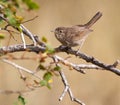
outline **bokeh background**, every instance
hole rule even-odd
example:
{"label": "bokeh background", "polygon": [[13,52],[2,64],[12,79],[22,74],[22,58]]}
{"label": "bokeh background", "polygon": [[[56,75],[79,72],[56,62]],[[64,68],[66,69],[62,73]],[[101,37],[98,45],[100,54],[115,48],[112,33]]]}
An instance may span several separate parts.
{"label": "bokeh background", "polygon": [[[93,31],[89,36],[85,42],[83,47],[82,47],[81,51],[91,56],[93,56],[103,62],[111,64],[120,58],[120,0],[111,0],[113,1],[107,0],[36,0],[40,5],[40,10],[35,12],[29,12],[23,15],[26,19],[30,19],[37,15],[40,16],[32,21],[25,24],[27,28],[40,37],[44,36],[48,39],[50,46],[56,47],[61,44],[55,39],[54,34],[50,31],[59,26],[70,26],[78,24],[83,24],[87,22],[96,12],[101,11],[103,14],[102,18],[92,27]],[[81,100],[87,104],[85,105],[120,105],[120,77],[112,73],[107,71],[93,70],[86,70],[87,73],[84,75],[73,70],[71,71],[67,68],[63,67],[64,71],[72,90],[75,97]],[[61,94],[64,87],[60,77],[54,77],[53,79],[54,81],[52,85],[52,89],[50,90],[45,87],[37,89],[36,91],[30,92],[24,95],[27,101],[27,105],[78,105],[71,101],[68,95],[64,97],[63,101],[59,102],[58,99]],[[25,83],[20,79],[18,71],[13,67],[2,62],[0,62],[0,89],[19,90],[25,89]],[[18,96],[15,94],[10,95],[0,94],[0,105],[13,105]],[[36,61],[27,61],[29,60],[24,61],[13,61],[20,65],[29,69],[34,70],[37,66]],[[85,63],[83,60],[79,59],[74,56],[70,56],[72,57],[68,60],[78,64]],[[20,37],[16,36],[18,41],[11,41],[14,43],[20,43]],[[69,55],[61,53],[58,55],[64,58]],[[27,53],[28,56],[35,56],[35,53]],[[16,53],[15,56],[20,56],[24,53]],[[3,43],[6,44],[8,39],[6,35],[6,42]]]}

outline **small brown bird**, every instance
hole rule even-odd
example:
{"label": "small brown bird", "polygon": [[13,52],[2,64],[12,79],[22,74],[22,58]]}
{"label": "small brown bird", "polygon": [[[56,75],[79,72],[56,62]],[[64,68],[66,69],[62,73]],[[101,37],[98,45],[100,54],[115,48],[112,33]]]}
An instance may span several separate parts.
{"label": "small brown bird", "polygon": [[62,44],[63,45],[71,47],[78,46],[78,45],[80,46],[79,49],[80,49],[86,38],[91,31],[94,31],[90,29],[93,24],[102,16],[102,13],[101,12],[97,12],[89,22],[83,25],[77,25],[70,27],[57,27],[54,32],[55,36]]}

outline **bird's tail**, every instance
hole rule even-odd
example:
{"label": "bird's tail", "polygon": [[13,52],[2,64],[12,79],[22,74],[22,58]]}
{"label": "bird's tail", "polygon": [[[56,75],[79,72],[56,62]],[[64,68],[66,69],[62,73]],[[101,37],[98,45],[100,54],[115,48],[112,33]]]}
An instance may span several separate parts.
{"label": "bird's tail", "polygon": [[101,12],[97,12],[89,22],[84,25],[88,28],[89,28],[98,20],[99,20],[102,15],[102,13]]}

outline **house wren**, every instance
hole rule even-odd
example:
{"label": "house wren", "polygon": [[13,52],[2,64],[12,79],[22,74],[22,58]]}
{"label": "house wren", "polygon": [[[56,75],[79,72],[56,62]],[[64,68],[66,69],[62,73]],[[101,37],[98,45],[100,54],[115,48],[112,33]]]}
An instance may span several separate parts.
{"label": "house wren", "polygon": [[91,31],[94,31],[90,29],[93,24],[102,16],[102,13],[101,12],[97,12],[89,22],[83,25],[77,25],[70,27],[57,27],[54,32],[55,36],[62,44],[63,45],[71,47],[77,46],[81,46],[79,48],[80,50],[80,48],[84,42],[86,38]]}

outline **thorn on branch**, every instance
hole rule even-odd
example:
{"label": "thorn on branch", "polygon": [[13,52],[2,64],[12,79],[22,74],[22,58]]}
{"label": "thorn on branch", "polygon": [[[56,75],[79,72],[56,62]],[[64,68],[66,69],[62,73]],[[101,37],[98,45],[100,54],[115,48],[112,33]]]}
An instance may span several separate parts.
{"label": "thorn on branch", "polygon": [[114,62],[112,66],[115,67],[117,67],[119,63],[119,60],[118,60]]}

